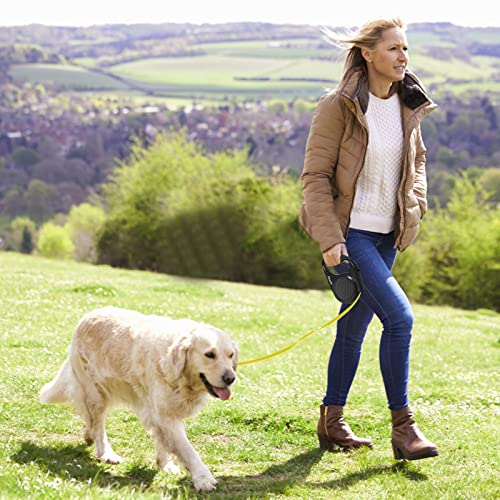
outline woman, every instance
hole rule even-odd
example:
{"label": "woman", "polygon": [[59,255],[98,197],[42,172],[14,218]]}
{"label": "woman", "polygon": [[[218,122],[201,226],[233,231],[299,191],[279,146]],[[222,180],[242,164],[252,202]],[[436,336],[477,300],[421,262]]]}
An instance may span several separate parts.
{"label": "woman", "polygon": [[338,322],[337,333],[329,362],[327,389],[320,410],[318,436],[321,449],[372,447],[371,440],[355,436],[343,418],[343,409],[357,369],[366,330],[375,313],[383,324],[379,353],[381,370],[392,419],[392,442],[395,458],[414,460],[438,455],[437,447],[425,438],[418,428],[409,405],[408,392],[409,356],[413,317],[412,309],[407,297],[391,273],[397,251],[406,249],[416,238],[420,221],[426,210],[425,147],[421,138],[420,122],[423,116],[436,107],[417,78],[408,69],[406,27],[399,18],[374,20],[367,23],[352,38],[340,41],[349,44],[341,80],[337,88],[321,97],[313,118],[306,148],[304,169],[301,178],[304,201],[300,216],[301,223],[311,237],[318,241],[326,266],[338,266],[342,254],[349,255],[358,264],[366,288],[356,306]]}

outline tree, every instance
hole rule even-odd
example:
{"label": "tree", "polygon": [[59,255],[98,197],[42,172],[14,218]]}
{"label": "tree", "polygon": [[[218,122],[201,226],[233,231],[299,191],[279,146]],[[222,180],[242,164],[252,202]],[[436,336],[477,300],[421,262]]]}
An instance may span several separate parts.
{"label": "tree", "polygon": [[44,222],[46,220],[54,213],[54,207],[58,204],[57,196],[57,192],[55,188],[40,180],[35,179],[31,181],[25,194],[26,205],[29,217],[38,223]]}
{"label": "tree", "polygon": [[11,217],[14,217],[26,214],[27,210],[27,206],[25,197],[25,193],[21,187],[14,187],[8,191],[3,198],[2,203],[4,212]]}
{"label": "tree", "polygon": [[32,234],[26,226],[23,228],[22,239],[21,248],[21,252],[27,254],[31,254],[33,250],[33,241]]}
{"label": "tree", "polygon": [[12,158],[16,166],[28,172],[30,171],[31,167],[37,163],[41,160],[41,156],[34,150],[30,148],[26,147],[19,147],[12,152]]}

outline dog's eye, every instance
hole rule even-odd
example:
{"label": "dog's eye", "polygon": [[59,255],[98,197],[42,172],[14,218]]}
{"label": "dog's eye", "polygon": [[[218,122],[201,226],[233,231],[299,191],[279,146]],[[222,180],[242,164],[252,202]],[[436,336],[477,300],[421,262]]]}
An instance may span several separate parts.
{"label": "dog's eye", "polygon": [[216,358],[216,354],[213,352],[209,352],[205,353],[205,355],[207,358],[214,359]]}
{"label": "dog's eye", "polygon": [[232,352],[229,356],[230,359],[234,357],[234,353]]}

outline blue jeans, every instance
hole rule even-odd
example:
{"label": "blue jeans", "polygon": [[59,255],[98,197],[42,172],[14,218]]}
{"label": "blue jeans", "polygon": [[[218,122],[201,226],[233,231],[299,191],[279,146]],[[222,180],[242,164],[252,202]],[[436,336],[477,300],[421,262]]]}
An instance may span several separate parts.
{"label": "blue jeans", "polygon": [[[337,332],[328,367],[328,378],[326,394],[322,404],[344,406],[359,363],[362,344],[369,324],[375,313],[383,325],[379,351],[379,362],[389,406],[390,409],[398,409],[408,406],[408,386],[410,345],[413,322],[413,314],[410,302],[391,272],[398,251],[394,248],[395,241],[393,233],[384,234],[349,228],[346,244],[348,254],[358,264],[365,286],[365,290],[355,307],[337,323]],[[342,304],[341,311],[348,307]]]}

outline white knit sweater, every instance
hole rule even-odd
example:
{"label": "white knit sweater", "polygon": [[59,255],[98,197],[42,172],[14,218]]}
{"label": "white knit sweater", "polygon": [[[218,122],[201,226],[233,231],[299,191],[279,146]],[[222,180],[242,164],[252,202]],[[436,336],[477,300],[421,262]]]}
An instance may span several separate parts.
{"label": "white knit sweater", "polygon": [[403,135],[400,103],[397,93],[386,99],[382,99],[370,94],[366,117],[368,125],[369,139],[363,168],[357,182],[355,195],[350,224],[351,228],[366,230],[381,233],[389,233],[394,229],[397,206],[397,192],[401,177],[402,169]]}

